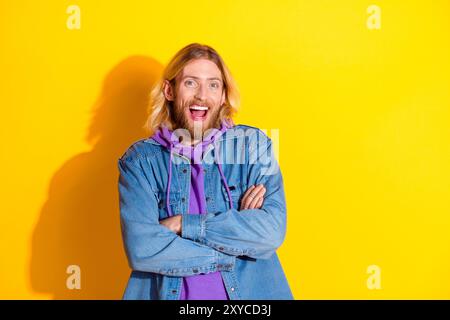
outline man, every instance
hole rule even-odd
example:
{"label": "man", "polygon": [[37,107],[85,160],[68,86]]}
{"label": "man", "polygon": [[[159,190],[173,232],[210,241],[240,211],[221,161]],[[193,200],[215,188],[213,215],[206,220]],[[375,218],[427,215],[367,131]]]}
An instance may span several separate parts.
{"label": "man", "polygon": [[257,128],[243,125],[234,125],[232,118],[237,109],[239,97],[233,78],[219,54],[211,47],[194,43],[182,48],[168,64],[160,82],[152,89],[148,126],[153,135],[132,144],[118,161],[121,226],[125,249],[132,272],[123,299],[179,300],[294,299],[276,253],[284,240],[286,229],[286,207],[282,176],[273,153],[271,139]]}

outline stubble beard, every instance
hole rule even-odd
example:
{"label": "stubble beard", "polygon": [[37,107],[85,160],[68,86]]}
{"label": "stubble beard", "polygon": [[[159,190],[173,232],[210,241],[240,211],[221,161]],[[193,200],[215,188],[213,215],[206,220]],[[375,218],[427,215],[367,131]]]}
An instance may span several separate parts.
{"label": "stubble beard", "polygon": [[220,120],[219,116],[220,112],[220,108],[213,108],[209,105],[210,108],[208,112],[212,112],[208,116],[207,122],[201,121],[192,121],[186,117],[185,108],[189,107],[179,106],[174,102],[173,114],[171,115],[174,126],[174,130],[179,129],[186,129],[190,133],[191,141],[196,140],[201,140],[204,134],[208,129],[213,128],[220,129]]}

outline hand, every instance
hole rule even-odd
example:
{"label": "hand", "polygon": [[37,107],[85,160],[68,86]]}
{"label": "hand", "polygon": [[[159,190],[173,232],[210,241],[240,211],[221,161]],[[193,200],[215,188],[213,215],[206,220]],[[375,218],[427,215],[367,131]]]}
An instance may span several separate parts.
{"label": "hand", "polygon": [[260,209],[262,206],[264,198],[263,197],[266,191],[266,189],[263,184],[256,185],[258,186],[253,185],[249,188],[248,188],[243,197],[241,201],[241,205],[240,210],[251,209]]}
{"label": "hand", "polygon": [[176,215],[171,217],[163,219],[159,221],[160,224],[166,227],[177,234],[177,235],[181,235],[182,217],[182,215]]}

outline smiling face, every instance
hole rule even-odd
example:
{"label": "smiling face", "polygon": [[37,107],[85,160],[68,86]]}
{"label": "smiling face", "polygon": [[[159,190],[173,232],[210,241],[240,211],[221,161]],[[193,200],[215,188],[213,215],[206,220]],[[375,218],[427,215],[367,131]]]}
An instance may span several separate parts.
{"label": "smiling face", "polygon": [[222,75],[220,70],[215,63],[207,59],[195,59],[186,64],[182,70],[175,79],[175,85],[173,86],[166,80],[164,86],[164,94],[166,99],[173,102],[174,113],[172,118],[176,129],[181,128],[188,129],[192,137],[197,136],[199,129],[202,133],[211,128],[219,128],[220,122],[219,115],[220,109],[225,101],[225,93]]}

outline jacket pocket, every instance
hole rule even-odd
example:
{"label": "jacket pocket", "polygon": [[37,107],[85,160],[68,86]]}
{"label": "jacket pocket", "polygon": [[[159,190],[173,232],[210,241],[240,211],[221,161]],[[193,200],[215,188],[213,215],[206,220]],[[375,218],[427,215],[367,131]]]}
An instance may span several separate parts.
{"label": "jacket pocket", "polygon": [[[239,210],[240,201],[242,196],[243,196],[244,187],[242,183],[233,183],[228,185],[233,205],[235,209]],[[225,187],[222,183],[222,192],[226,202],[227,208],[228,210],[229,208],[229,198]]]}
{"label": "jacket pocket", "polygon": [[[157,198],[158,203],[159,215],[159,220],[169,217],[169,213],[167,208],[166,199],[166,191],[156,191],[155,194]],[[169,203],[172,213],[172,215],[179,214],[180,208],[180,197],[181,199],[180,191],[172,191],[172,189],[169,193]]]}

